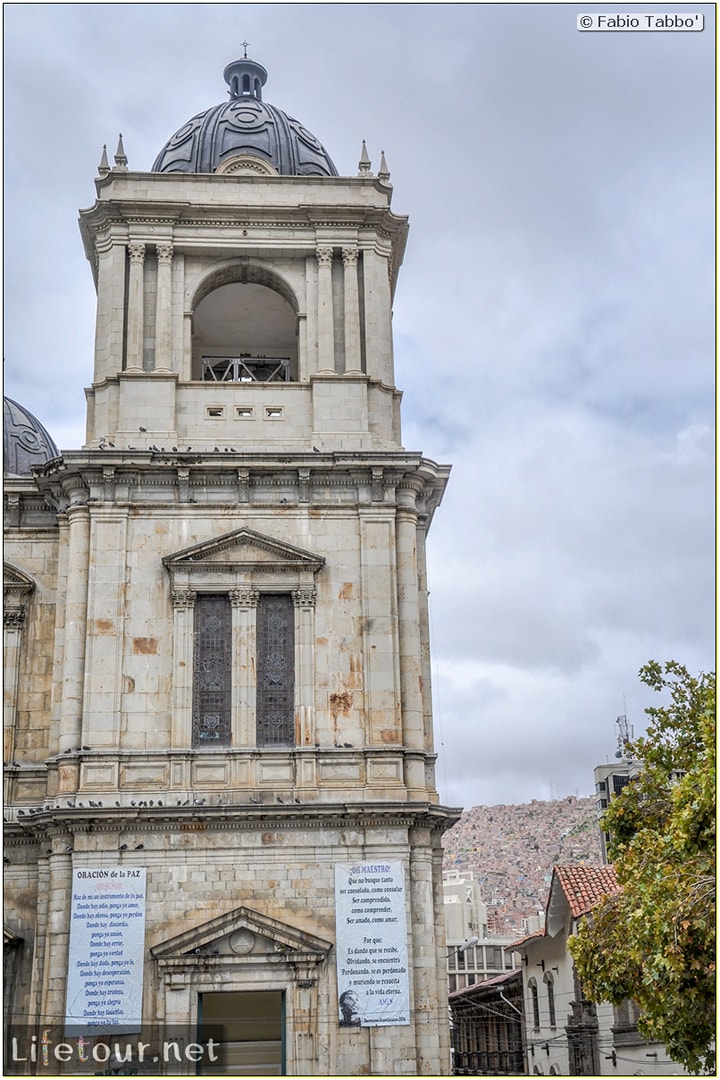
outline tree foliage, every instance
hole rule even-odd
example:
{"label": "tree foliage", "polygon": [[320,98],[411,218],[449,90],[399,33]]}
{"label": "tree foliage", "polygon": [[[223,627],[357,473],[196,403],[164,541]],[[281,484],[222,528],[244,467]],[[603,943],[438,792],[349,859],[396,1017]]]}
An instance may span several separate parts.
{"label": "tree foliage", "polygon": [[657,692],[669,692],[670,704],[645,710],[650,718],[646,733],[627,748],[638,764],[638,774],[611,803],[601,819],[601,826],[610,836],[610,855],[622,891],[602,901],[569,945],[586,993],[594,1001],[634,1000],[642,1010],[638,1028],[645,1037],[664,1043],[670,1056],[692,1073],[715,1071],[715,674],[690,675],[683,666],[671,660],[663,666],[653,661],[641,668],[640,679]]}

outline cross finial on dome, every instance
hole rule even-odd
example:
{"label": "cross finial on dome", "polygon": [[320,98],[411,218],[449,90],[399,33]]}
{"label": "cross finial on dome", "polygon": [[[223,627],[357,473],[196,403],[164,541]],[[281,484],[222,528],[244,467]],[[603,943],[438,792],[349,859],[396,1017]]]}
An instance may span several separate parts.
{"label": "cross finial on dome", "polygon": [[244,50],[244,59],[247,59],[247,50],[250,43],[246,41],[244,41],[240,44],[243,46]]}

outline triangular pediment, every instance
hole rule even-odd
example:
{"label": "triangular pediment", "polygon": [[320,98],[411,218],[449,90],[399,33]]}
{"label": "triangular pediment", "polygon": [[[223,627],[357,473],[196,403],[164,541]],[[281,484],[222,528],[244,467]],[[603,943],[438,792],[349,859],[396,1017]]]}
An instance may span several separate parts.
{"label": "triangular pediment", "polygon": [[333,944],[316,936],[245,907],[240,907],[171,938],[151,948],[151,953],[156,960],[174,963],[181,961],[192,964],[215,957],[243,959],[262,961],[264,957],[283,955],[289,963],[312,960],[317,963],[325,959]]}
{"label": "triangular pediment", "polygon": [[170,571],[221,568],[284,570],[317,572],[324,564],[324,558],[274,538],[243,527],[165,557],[162,561]]}

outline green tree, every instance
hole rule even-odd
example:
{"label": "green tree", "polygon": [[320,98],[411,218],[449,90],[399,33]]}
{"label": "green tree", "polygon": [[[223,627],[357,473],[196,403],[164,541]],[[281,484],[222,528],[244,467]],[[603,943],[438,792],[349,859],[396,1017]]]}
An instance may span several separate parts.
{"label": "green tree", "polygon": [[639,764],[638,774],[611,803],[601,819],[601,826],[611,837],[609,853],[622,891],[602,901],[569,945],[586,994],[594,1001],[634,1000],[642,1010],[638,1028],[644,1036],[664,1043],[670,1056],[692,1073],[715,1072],[715,673],[692,677],[683,666],[671,660],[662,666],[653,660],[639,672],[641,680],[657,692],[669,692],[670,704],[645,710],[650,718],[645,736],[634,741],[628,749]]}

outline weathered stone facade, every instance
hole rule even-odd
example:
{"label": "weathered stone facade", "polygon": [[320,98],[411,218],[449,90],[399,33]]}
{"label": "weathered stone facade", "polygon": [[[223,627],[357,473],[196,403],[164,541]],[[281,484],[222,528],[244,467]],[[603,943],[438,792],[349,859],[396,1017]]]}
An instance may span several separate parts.
{"label": "weathered stone facade", "polygon": [[[5,600],[6,884],[10,1024],[58,1024],[65,1014],[72,870],[141,865],[147,873],[143,1015],[168,1024],[194,1024],[202,994],[265,989],[284,993],[284,1070],[290,1074],[443,1074],[449,1069],[440,836],[458,814],[440,806],[434,780],[425,536],[450,470],[402,448],[392,352],[391,304],[408,224],[390,210],[391,187],[364,168],[358,177],[283,175],[242,167],[242,154],[213,174],[129,172],[121,153],[114,168],[101,167],[94,207],[81,213],[81,231],[98,291],[96,346],[85,446],[6,482]],[[401,861],[406,881],[411,1024],[386,1027],[339,1027],[335,965],[334,864],[365,860]],[[277,594],[291,599],[292,733],[277,745],[258,739],[258,605]],[[197,720],[197,599],[213,596],[228,604],[229,737],[218,737],[219,712]]]}

